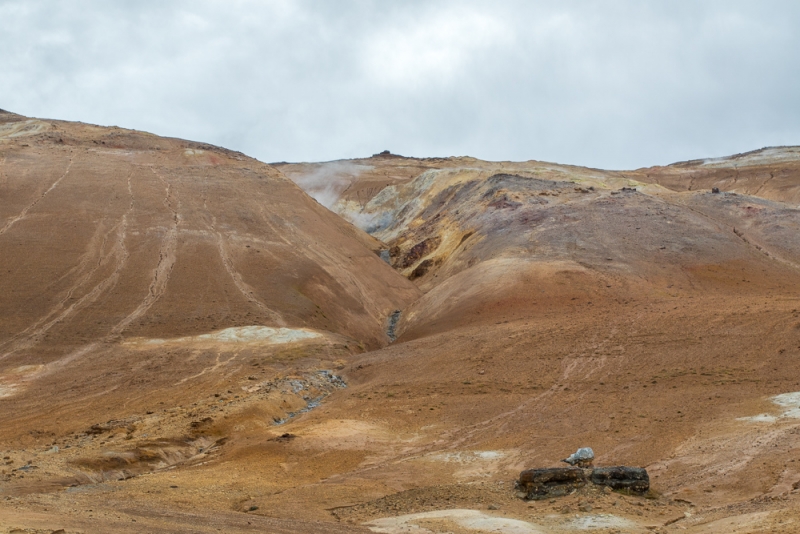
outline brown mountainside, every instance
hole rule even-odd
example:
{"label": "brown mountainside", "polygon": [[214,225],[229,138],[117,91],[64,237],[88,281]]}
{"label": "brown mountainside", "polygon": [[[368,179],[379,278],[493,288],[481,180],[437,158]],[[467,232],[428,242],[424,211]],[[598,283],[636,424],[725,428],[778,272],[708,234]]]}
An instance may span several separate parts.
{"label": "brown mountainside", "polygon": [[[6,466],[0,477],[0,528],[76,532],[316,532],[320,531],[439,532],[695,531],[712,532],[791,531],[798,523],[800,468],[800,229],[798,149],[790,147],[635,171],[605,171],[539,162],[487,162],[465,157],[416,159],[383,154],[361,160],[267,165],[222,148],[126,130],[0,114],[0,447]],[[583,491],[557,500],[526,503],[515,496],[513,481],[522,468],[551,466],[580,446],[594,447],[598,464],[646,466],[653,482],[650,498]]]}

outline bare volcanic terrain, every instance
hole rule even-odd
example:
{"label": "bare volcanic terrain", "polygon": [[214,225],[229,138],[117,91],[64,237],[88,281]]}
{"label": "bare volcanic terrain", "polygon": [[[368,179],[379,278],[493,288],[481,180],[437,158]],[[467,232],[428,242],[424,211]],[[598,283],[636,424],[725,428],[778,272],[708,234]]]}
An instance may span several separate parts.
{"label": "bare volcanic terrain", "polygon": [[[800,519],[800,148],[788,147],[633,171],[605,171],[539,162],[486,162],[467,157],[415,159],[385,153],[355,161],[268,165],[219,147],[138,132],[0,113],[0,533],[237,532],[798,532]],[[644,496],[586,486],[561,498],[523,500],[514,484],[523,469],[554,466],[579,447],[593,447],[596,465],[646,467],[651,489]]]}

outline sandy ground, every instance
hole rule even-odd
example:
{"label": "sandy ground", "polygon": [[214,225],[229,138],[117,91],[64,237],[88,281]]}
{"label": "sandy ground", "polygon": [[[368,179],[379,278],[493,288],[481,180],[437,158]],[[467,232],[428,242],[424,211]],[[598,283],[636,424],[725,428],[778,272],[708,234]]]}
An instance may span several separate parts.
{"label": "sandy ground", "polygon": [[[5,115],[0,117],[0,521],[1,533],[182,532],[797,532],[800,519],[800,287],[796,160],[786,149],[737,159],[738,182],[724,182],[731,162],[690,162],[670,167],[615,173],[540,163],[492,163],[464,158],[420,160],[384,156],[343,163],[268,166],[224,149],[124,130]],[[653,488],[645,497],[585,488],[565,497],[528,502],[517,497],[513,482],[523,468],[554,466],[581,445],[594,448],[597,464],[647,467]],[[368,236],[304,194],[286,175],[343,215],[373,232]],[[388,344],[388,318],[400,309],[396,342]],[[710,179],[723,191],[711,194]]]}

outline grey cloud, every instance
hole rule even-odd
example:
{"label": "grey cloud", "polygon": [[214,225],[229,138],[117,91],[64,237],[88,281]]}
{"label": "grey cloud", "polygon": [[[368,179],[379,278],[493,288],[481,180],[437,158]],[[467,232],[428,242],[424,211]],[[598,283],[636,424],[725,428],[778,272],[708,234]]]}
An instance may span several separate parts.
{"label": "grey cloud", "polygon": [[455,1],[270,1],[194,2],[10,1],[0,2],[0,107],[24,114],[124,126],[224,145],[265,160],[316,161],[368,155],[384,149],[415,156],[471,155],[487,159],[538,159],[608,168],[630,168],[743,151],[769,145],[800,144],[800,31],[800,4],[791,1],[607,2]]}

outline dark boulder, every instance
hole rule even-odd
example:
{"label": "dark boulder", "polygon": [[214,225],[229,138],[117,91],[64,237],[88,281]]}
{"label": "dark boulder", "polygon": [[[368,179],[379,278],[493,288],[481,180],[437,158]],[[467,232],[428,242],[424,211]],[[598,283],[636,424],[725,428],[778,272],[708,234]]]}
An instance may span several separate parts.
{"label": "dark boulder", "polygon": [[532,469],[524,471],[520,474],[517,486],[520,491],[525,493],[525,499],[534,500],[566,495],[574,490],[585,486],[587,482],[586,475],[582,469],[575,467],[567,468],[552,468]]}
{"label": "dark boulder", "polygon": [[591,478],[592,483],[599,485],[608,486],[615,490],[621,490],[625,489],[637,493],[646,493],[649,489],[649,477],[646,470],[642,468],[619,466],[607,467],[595,468],[592,473]]}
{"label": "dark boulder", "polygon": [[385,150],[381,152],[373,155],[372,157],[393,158],[402,158],[402,156],[395,154],[391,153],[389,150]]}

